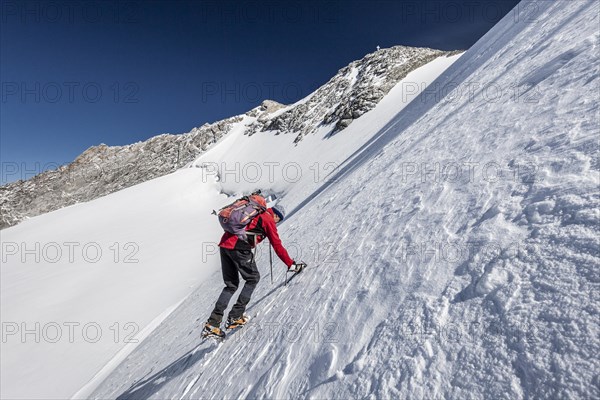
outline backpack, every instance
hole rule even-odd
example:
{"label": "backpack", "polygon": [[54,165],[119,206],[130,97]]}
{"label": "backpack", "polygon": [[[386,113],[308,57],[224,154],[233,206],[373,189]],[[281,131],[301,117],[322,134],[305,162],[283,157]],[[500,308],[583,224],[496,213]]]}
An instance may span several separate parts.
{"label": "backpack", "polygon": [[245,196],[219,210],[218,218],[222,228],[227,232],[235,235],[241,239],[247,241],[246,226],[257,216],[266,211],[267,205],[265,198],[259,194],[261,192],[255,192],[248,196]]}

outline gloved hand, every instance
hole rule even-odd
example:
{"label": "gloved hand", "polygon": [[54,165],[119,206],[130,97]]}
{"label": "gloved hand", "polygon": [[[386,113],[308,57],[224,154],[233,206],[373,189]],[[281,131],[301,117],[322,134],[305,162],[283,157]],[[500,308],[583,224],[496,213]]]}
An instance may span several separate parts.
{"label": "gloved hand", "polygon": [[288,269],[289,272],[299,272],[303,270],[307,265],[306,263],[302,262],[298,262],[294,261],[293,263]]}

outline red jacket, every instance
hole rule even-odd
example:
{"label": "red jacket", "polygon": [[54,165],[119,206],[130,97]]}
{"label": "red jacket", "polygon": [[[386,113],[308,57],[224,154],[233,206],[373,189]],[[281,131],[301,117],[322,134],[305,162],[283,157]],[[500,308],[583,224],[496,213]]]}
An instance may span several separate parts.
{"label": "red jacket", "polygon": [[277,230],[272,209],[268,208],[267,211],[254,218],[246,228],[246,231],[256,233],[255,241],[251,235],[248,235],[253,245],[245,241],[239,239],[236,235],[226,232],[222,236],[219,246],[228,249],[250,249],[254,247],[266,237],[268,238],[270,243],[278,257],[289,267],[294,263],[287,251],[283,246]]}

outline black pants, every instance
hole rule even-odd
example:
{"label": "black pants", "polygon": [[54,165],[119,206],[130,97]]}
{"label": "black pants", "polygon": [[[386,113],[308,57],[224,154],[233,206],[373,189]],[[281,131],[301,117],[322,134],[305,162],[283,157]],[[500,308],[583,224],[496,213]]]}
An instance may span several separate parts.
{"label": "black pants", "polygon": [[233,250],[220,248],[221,263],[223,278],[225,285],[217,301],[214,309],[208,321],[212,326],[219,326],[222,321],[224,312],[237,289],[239,285],[239,274],[244,279],[245,283],[235,305],[234,305],[229,314],[230,318],[238,318],[242,316],[251,298],[253,292],[260,279],[260,275],[258,270],[251,250]]}

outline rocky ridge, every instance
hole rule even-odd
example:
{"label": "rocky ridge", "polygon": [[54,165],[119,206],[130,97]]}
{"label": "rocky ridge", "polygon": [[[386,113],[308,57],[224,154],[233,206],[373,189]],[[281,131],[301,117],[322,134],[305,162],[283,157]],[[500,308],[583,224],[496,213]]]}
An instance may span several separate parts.
{"label": "rocky ridge", "polygon": [[303,137],[314,132],[322,126],[330,126],[330,134],[334,134],[348,127],[353,121],[374,108],[383,97],[401,80],[414,70],[441,56],[449,56],[460,53],[460,51],[447,52],[439,50],[401,46],[396,46],[388,49],[381,49],[367,55],[363,59],[355,61],[338,71],[336,75],[312,94],[284,112],[265,120],[258,120],[249,127],[248,133],[253,134],[257,132],[273,130],[283,133],[296,135],[295,142],[301,141]]}
{"label": "rocky ridge", "polygon": [[[187,165],[220,139],[244,119],[244,115],[239,115],[210,124],[205,124],[183,134],[161,134],[145,141],[123,146],[109,146],[102,144],[89,148],[73,161],[54,170],[43,172],[30,179],[13,182],[0,187],[0,230],[12,226],[28,218],[81,202],[88,201],[172,172]],[[255,119],[245,128],[248,136],[268,131],[295,135],[294,144],[321,127],[327,126],[332,134],[336,134],[362,115],[374,108],[381,99],[402,79],[410,72],[441,56],[449,56],[457,53],[424,48],[397,46],[391,48],[377,50],[339,70],[335,76],[309,96],[290,106],[286,106],[271,100],[266,100],[259,106],[244,114]]]}

